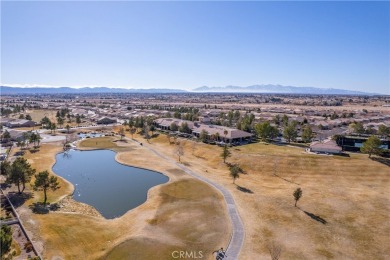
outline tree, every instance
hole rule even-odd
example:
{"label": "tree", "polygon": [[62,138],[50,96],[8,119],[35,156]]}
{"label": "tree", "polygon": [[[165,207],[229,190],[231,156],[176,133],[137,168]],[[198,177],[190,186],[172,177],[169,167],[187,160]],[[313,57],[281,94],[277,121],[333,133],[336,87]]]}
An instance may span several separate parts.
{"label": "tree", "polygon": [[224,132],[224,142],[226,142],[226,137],[228,133],[228,132],[225,128],[223,134]]}
{"label": "tree", "polygon": [[293,122],[291,122],[285,127],[283,132],[283,136],[290,144],[290,142],[295,140],[298,134],[296,128],[296,124]]}
{"label": "tree", "polygon": [[266,141],[271,139],[271,140],[277,137],[279,133],[278,129],[270,124],[269,122],[264,122],[255,125],[255,129],[257,136],[261,138],[262,140]]}
{"label": "tree", "polygon": [[170,126],[170,130],[173,131],[177,131],[178,129],[178,127],[176,123],[174,122],[172,122]]}
{"label": "tree", "polygon": [[0,165],[1,173],[1,175],[8,176],[10,174],[11,168],[11,164],[7,161],[2,161]]}
{"label": "tree", "polygon": [[144,136],[148,143],[149,143],[149,141],[151,137],[149,133],[150,129],[151,128],[147,125],[145,125],[143,132],[144,132]]}
{"label": "tree", "polygon": [[136,132],[138,130],[134,127],[131,127],[130,129],[130,133],[132,137],[133,140],[133,136]]}
{"label": "tree", "polygon": [[232,165],[234,166],[231,166],[229,170],[230,170],[230,175],[233,179],[233,184],[235,184],[235,181],[238,177],[239,179],[239,173],[241,172],[241,168],[237,165]]}
{"label": "tree", "polygon": [[47,171],[42,171],[35,175],[34,190],[39,191],[43,191],[44,193],[44,205],[46,205],[47,197],[47,191],[50,190],[54,191],[60,188],[59,183],[56,176],[49,176],[49,172]]}
{"label": "tree", "polygon": [[390,135],[390,127],[388,127],[385,125],[381,124],[378,128],[378,133],[377,131],[378,135],[379,135],[384,137]]}
{"label": "tree", "polygon": [[288,126],[289,120],[288,116],[284,114],[282,118],[283,127],[284,125],[285,127]]}
{"label": "tree", "polygon": [[128,122],[128,125],[130,129],[134,127],[135,125],[133,118],[131,117]]}
{"label": "tree", "polygon": [[81,118],[79,114],[77,114],[76,117],[76,122],[78,125],[78,127],[81,122]]}
{"label": "tree", "polygon": [[10,250],[12,242],[12,232],[11,227],[7,226],[8,225],[2,224],[0,230],[0,240],[1,256],[3,256]]}
{"label": "tree", "polygon": [[24,144],[27,148],[29,144],[30,134],[28,132],[23,132],[22,136],[23,138]]}
{"label": "tree", "polygon": [[183,133],[187,133],[190,134],[192,132],[187,123],[185,122],[184,122],[180,125],[179,130],[179,131]]}
{"label": "tree", "polygon": [[310,126],[306,126],[303,131],[302,134],[302,138],[303,142],[307,143],[311,142],[312,138],[312,130]]}
{"label": "tree", "polygon": [[25,116],[22,114],[20,114],[19,117],[19,119],[25,119]]}
{"label": "tree", "polygon": [[68,123],[65,127],[66,129],[68,134],[69,134],[70,128],[71,128],[69,124]]}
{"label": "tree", "polygon": [[38,132],[36,132],[36,136],[35,140],[37,144],[38,147],[40,144],[40,140],[41,142],[42,138]]}
{"label": "tree", "polygon": [[221,154],[222,159],[223,157],[224,163],[226,163],[226,159],[231,156],[231,153],[228,148],[227,144],[225,144],[223,148],[223,150]]}
{"label": "tree", "polygon": [[302,196],[302,190],[301,188],[297,188],[294,192],[293,194],[295,201],[295,208],[296,206],[298,201]]}
{"label": "tree", "polygon": [[35,132],[32,132],[29,137],[29,143],[33,143],[35,147],[36,141],[37,136]]}
{"label": "tree", "polygon": [[154,131],[156,131],[156,129],[154,125],[151,125],[149,128],[150,132],[151,130],[152,136],[154,135]]}
{"label": "tree", "polygon": [[71,115],[69,113],[65,116],[68,118],[68,123],[71,123],[72,121]]}
{"label": "tree", "polygon": [[176,144],[176,147],[175,152],[178,157],[180,163],[181,159],[181,156],[185,155],[184,154],[184,147],[183,142],[178,141]]}
{"label": "tree", "polygon": [[278,126],[280,125],[281,119],[279,114],[277,114],[273,119],[274,123]]}
{"label": "tree", "polygon": [[372,154],[377,155],[378,155],[381,153],[382,149],[380,148],[381,144],[381,140],[377,137],[375,136],[371,136],[364,142],[362,147],[360,149],[362,153],[364,153],[369,154],[369,158],[370,158]]}
{"label": "tree", "polygon": [[364,126],[361,124],[363,123],[357,122],[353,123],[352,122],[349,126],[349,127],[352,131],[353,132],[359,134],[363,134],[365,131]]}
{"label": "tree", "polygon": [[203,129],[200,134],[200,138],[202,142],[206,142],[208,137],[208,132],[207,131]]}
{"label": "tree", "polygon": [[57,117],[57,122],[60,127],[64,124],[64,119],[61,117]]}
{"label": "tree", "polygon": [[47,124],[48,126],[50,122],[51,124],[51,122],[47,116],[43,117],[41,120],[41,124],[46,127],[47,127]]}
{"label": "tree", "polygon": [[118,133],[120,136],[120,140],[122,140],[125,135],[125,129],[122,127],[121,127],[118,132]]}
{"label": "tree", "polygon": [[10,133],[9,133],[6,129],[2,135],[2,139],[10,139],[11,137]]}
{"label": "tree", "polygon": [[50,128],[51,132],[53,133],[54,130],[54,134],[55,136],[55,131],[57,128],[56,124],[55,123],[51,123]]}
{"label": "tree", "polygon": [[[31,180],[31,178],[35,172],[35,171],[27,161],[25,158],[19,157],[15,159],[15,160],[12,164],[10,172],[7,178],[7,182],[15,184],[18,188],[18,192],[21,193],[23,192],[25,188],[25,184]],[[22,190],[19,189],[22,184]]]}
{"label": "tree", "polygon": [[32,120],[32,119],[31,115],[27,114],[25,117],[26,120]]}

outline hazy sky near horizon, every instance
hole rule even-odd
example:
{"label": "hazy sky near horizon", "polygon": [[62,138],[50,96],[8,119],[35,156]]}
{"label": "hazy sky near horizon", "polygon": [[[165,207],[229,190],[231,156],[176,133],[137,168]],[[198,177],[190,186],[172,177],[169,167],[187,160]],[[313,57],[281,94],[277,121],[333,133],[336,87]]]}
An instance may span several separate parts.
{"label": "hazy sky near horizon", "polygon": [[335,88],[390,94],[390,2],[384,2],[111,2],[107,1],[63,2],[21,2],[1,1],[1,84],[30,84],[64,86],[103,86],[145,88],[173,88],[190,89],[206,85],[210,86],[270,84]]}

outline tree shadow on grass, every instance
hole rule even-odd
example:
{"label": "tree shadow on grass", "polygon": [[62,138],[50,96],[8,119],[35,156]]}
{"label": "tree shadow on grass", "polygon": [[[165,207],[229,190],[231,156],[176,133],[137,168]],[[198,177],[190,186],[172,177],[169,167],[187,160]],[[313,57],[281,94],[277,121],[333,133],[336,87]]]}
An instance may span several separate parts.
{"label": "tree shadow on grass", "polygon": [[17,208],[24,204],[28,199],[33,198],[33,194],[29,192],[25,192],[18,194],[20,193],[16,192],[11,191],[13,192],[8,192],[8,197],[10,201],[15,208]]}
{"label": "tree shadow on grass", "polygon": [[38,149],[33,148],[31,149],[29,149],[29,151],[31,154],[36,153],[40,151],[40,149],[36,148]]}
{"label": "tree shadow on grass", "polygon": [[323,218],[319,216],[312,213],[308,212],[304,210],[303,211],[304,213],[314,220],[315,220],[325,225],[326,223],[327,225],[327,221]]}
{"label": "tree shadow on grass", "polygon": [[182,164],[188,167],[192,166],[191,165],[190,163],[186,162],[182,162]]}
{"label": "tree shadow on grass", "polygon": [[280,176],[276,174],[273,174],[274,176],[279,178],[287,182],[292,183],[297,185],[301,185],[300,184],[287,179]]}
{"label": "tree shadow on grass", "polygon": [[28,207],[32,210],[33,213],[38,214],[48,214],[49,212],[49,208],[48,208],[40,202],[37,202],[32,204]]}
{"label": "tree shadow on grass", "polygon": [[371,157],[370,159],[377,162],[381,163],[389,167],[390,167],[390,159],[386,158],[376,157]]}
{"label": "tree shadow on grass", "polygon": [[236,189],[237,187],[237,191],[238,190],[242,192],[247,193],[253,194],[254,192],[251,190],[241,186],[237,185]]}

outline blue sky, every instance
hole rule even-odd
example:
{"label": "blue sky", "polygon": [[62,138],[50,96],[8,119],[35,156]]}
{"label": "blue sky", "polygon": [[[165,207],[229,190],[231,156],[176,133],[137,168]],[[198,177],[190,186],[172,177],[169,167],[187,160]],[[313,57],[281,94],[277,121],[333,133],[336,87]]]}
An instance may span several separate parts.
{"label": "blue sky", "polygon": [[106,1],[68,2],[21,2],[1,1],[1,84],[71,86],[107,86],[141,88],[173,88],[190,89],[205,85],[211,86],[269,84],[338,88],[390,94],[390,2],[110,2]]}

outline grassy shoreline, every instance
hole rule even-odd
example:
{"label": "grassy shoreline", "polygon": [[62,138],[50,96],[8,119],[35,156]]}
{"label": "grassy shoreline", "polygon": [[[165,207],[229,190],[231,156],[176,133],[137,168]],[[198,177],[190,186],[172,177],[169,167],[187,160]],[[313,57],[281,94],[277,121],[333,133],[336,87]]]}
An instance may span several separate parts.
{"label": "grassy shoreline", "polygon": [[[148,193],[146,202],[136,208],[129,211],[120,218],[109,220],[78,214],[73,214],[61,212],[42,215],[31,214],[31,219],[35,224],[36,237],[40,237],[45,246],[44,256],[48,258],[57,257],[72,258],[76,257],[101,258],[113,253],[127,255],[131,252],[143,259],[147,259],[146,252],[139,247],[134,248],[135,244],[139,245],[140,241],[154,241],[161,249],[158,255],[160,259],[170,259],[172,249],[191,248],[209,253],[227,242],[229,230],[226,210],[223,205],[223,198],[214,189],[190,177],[168,162],[161,161],[141,146],[130,144],[114,144],[112,137],[106,137],[110,144],[108,148],[116,152],[116,159],[119,163],[161,172],[169,177],[169,182],[151,188]],[[67,188],[64,184],[65,189],[60,189],[64,194],[57,193],[51,197],[52,201],[66,195]],[[93,147],[93,143],[85,144],[83,140],[80,144],[82,149],[94,149],[103,147]],[[31,154],[29,160],[35,168],[39,154]],[[55,162],[55,149],[45,150],[45,156],[51,156]],[[192,217],[199,214],[203,216],[197,220]],[[54,165],[47,162],[40,168]],[[150,165],[150,161],[159,161],[159,164]],[[175,221],[171,221],[171,214],[175,215]],[[103,138],[88,142],[99,142]],[[145,242],[143,249],[149,244]],[[194,198],[192,194],[200,195]],[[219,215],[216,222],[215,215]],[[206,234],[206,238],[202,232]]]}

